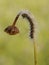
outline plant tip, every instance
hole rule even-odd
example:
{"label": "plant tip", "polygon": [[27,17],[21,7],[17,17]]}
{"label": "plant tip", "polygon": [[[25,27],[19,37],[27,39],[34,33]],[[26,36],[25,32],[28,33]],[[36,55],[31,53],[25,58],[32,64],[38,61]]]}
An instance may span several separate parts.
{"label": "plant tip", "polygon": [[6,27],[4,31],[10,35],[14,35],[18,33],[19,33],[19,31],[17,27],[15,26],[8,26],[7,29]]}

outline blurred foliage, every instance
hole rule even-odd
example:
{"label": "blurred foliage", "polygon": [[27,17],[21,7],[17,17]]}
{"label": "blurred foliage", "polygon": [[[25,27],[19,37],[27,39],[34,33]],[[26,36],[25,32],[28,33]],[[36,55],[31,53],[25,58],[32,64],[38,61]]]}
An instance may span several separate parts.
{"label": "blurred foliage", "polygon": [[37,44],[37,51],[38,65],[49,65],[49,0],[0,0],[0,65],[33,65],[34,63],[34,58],[33,45],[33,41],[30,39],[29,34],[29,29],[30,31],[29,25],[26,21],[24,18],[24,20],[21,18],[19,18],[18,22],[20,23],[15,24],[19,27],[20,33],[19,34],[12,36],[9,35],[4,32],[5,27],[13,23],[13,21],[18,12],[19,11],[23,9],[26,9],[30,11],[34,16],[36,20],[35,25],[36,23],[35,28],[35,40]]}

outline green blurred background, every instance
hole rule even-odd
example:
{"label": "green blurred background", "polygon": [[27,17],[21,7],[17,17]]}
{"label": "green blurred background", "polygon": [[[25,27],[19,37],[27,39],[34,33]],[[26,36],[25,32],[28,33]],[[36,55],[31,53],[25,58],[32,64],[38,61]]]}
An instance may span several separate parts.
{"label": "green blurred background", "polygon": [[23,19],[20,17],[17,23],[18,24],[16,24],[20,31],[20,33],[16,35],[12,36],[9,35],[4,32],[4,30],[7,26],[12,24],[17,14],[20,10],[25,9],[29,10],[34,16],[36,21],[35,24],[36,24],[35,27],[35,40],[37,47],[37,58],[38,64],[36,65],[49,65],[49,0],[0,0],[0,65],[33,65],[34,63],[34,59],[33,44],[33,40],[30,39],[29,34],[30,30],[29,23],[28,24],[27,20]]}

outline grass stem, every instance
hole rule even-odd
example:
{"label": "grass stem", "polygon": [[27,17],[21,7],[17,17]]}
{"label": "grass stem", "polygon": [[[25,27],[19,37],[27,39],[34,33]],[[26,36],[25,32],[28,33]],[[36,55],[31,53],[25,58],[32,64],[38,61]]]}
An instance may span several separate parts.
{"label": "grass stem", "polygon": [[35,40],[33,38],[34,50],[34,65],[37,65],[37,50]]}

